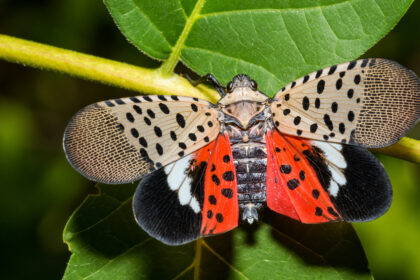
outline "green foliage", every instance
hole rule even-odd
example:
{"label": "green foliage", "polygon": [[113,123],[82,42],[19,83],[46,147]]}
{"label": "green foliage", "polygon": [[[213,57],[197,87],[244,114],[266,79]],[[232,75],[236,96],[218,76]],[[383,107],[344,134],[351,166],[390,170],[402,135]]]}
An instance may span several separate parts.
{"label": "green foliage", "polygon": [[121,277],[125,279],[188,279],[198,275],[200,279],[285,279],[337,279],[371,279],[367,266],[367,261],[359,241],[352,227],[346,223],[319,225],[304,225],[273,213],[266,213],[263,223],[257,227],[244,227],[229,233],[176,247],[167,246],[149,236],[139,228],[133,218],[131,197],[136,185],[113,186],[100,185],[100,194],[96,196],[89,196],[71,218],[66,227],[64,237],[73,252],[64,279],[117,279]]}
{"label": "green foliage", "polygon": [[[358,1],[326,0],[316,4],[312,1],[279,1],[275,3],[254,1],[211,1],[204,5],[204,1],[165,1],[105,0],[106,5],[121,30],[132,43],[147,55],[163,61],[162,71],[172,71],[178,59],[201,75],[211,71],[224,83],[237,73],[247,73],[259,82],[263,91],[271,95],[289,81],[322,67],[357,58],[387,33],[398,21],[408,8],[412,1]],[[370,278],[367,262],[360,243],[351,226],[345,223],[324,225],[303,225],[274,214],[266,213],[266,220],[256,228],[243,227],[232,232],[179,247],[169,247],[151,238],[138,227],[133,218],[131,200],[135,185],[114,187],[102,185],[98,196],[90,196],[73,215],[66,226],[64,238],[73,253],[65,274],[65,279],[95,278],[102,279],[123,277],[127,279],[172,278],[284,278],[337,279]]]}
{"label": "green foliage", "polygon": [[247,1],[239,0],[229,1],[223,0],[209,1],[203,6],[204,0],[192,1],[166,1],[104,0],[107,6],[117,24],[128,40],[146,54],[160,60],[176,61],[180,60],[187,66],[201,75],[211,72],[224,83],[238,73],[246,73],[259,82],[262,91],[271,96],[290,81],[320,68],[357,58],[372,46],[393,28],[411,4],[412,0],[395,1],[391,0],[353,0],[349,1],[337,0],[305,1]]}

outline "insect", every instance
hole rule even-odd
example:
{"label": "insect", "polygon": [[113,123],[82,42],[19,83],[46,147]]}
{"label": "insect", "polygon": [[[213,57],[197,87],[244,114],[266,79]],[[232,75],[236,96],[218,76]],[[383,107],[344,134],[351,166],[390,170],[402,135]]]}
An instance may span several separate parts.
{"label": "insect", "polygon": [[187,243],[200,237],[218,234],[234,229],[241,221],[251,224],[259,220],[259,212],[265,207],[303,223],[320,223],[345,220],[351,222],[367,221],[379,217],[389,208],[392,198],[392,189],[387,175],[382,165],[366,148],[386,146],[396,142],[418,121],[420,114],[420,81],[414,73],[394,62],[383,59],[361,59],[319,70],[293,81],[271,98],[259,91],[256,82],[246,75],[237,75],[223,88],[215,79],[211,79],[222,98],[215,104],[195,98],[175,96],[139,96],[98,102],[79,111],[69,123],[64,136],[64,150],[69,161],[74,168],[89,179],[102,183],[115,184],[131,182],[141,179],[133,199],[134,214],[139,225],[152,236],[166,244],[175,245]]}

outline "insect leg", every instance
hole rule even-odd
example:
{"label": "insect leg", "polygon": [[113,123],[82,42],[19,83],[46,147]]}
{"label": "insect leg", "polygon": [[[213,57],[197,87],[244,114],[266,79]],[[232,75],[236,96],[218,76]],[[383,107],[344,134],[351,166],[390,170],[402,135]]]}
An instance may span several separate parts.
{"label": "insect leg", "polygon": [[221,97],[224,97],[226,94],[225,89],[218,81],[213,74],[207,74],[204,76],[203,76],[196,80],[193,80],[186,72],[185,74],[181,74],[194,86],[196,86],[202,83],[207,82],[211,83],[217,91]]}

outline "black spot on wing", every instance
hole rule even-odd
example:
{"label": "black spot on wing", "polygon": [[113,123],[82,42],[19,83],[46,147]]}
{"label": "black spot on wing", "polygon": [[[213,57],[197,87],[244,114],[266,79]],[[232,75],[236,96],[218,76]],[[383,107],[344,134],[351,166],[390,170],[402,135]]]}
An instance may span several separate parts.
{"label": "black spot on wing", "polygon": [[288,180],[286,184],[289,189],[292,190],[296,189],[300,184],[299,180],[294,178],[289,180]]}
{"label": "black spot on wing", "polygon": [[105,104],[109,107],[113,107],[116,105],[113,103],[109,100],[108,100],[104,102],[106,103]]}
{"label": "black spot on wing", "polygon": [[173,141],[176,141],[177,139],[176,133],[174,131],[170,131],[170,136]]}
{"label": "black spot on wing", "polygon": [[143,147],[147,148],[148,144],[145,138],[143,137],[141,137],[139,138],[139,142]]}
{"label": "black spot on wing", "polygon": [[324,90],[325,86],[325,82],[324,80],[320,80],[317,85],[317,92],[318,94],[322,94]]}
{"label": "black spot on wing", "polygon": [[315,133],[317,130],[318,126],[315,122],[314,124],[310,125],[310,131],[311,133]]}
{"label": "black spot on wing", "polygon": [[327,114],[325,114],[323,120],[324,118],[324,123],[325,123],[329,130],[333,130],[333,124],[331,120],[329,115]]}
{"label": "black spot on wing", "polygon": [[181,128],[184,128],[185,126],[185,120],[183,116],[184,115],[182,115],[179,113],[177,113],[176,116],[176,120],[178,124]]}
{"label": "black spot on wing", "polygon": [[310,103],[309,98],[306,96],[305,96],[302,101],[302,106],[305,111],[309,109]]}
{"label": "black spot on wing", "polygon": [[233,190],[229,188],[223,188],[221,191],[222,195],[229,199],[233,197]]}
{"label": "black spot on wing", "polygon": [[352,98],[354,94],[354,90],[353,89],[349,89],[347,93],[348,98],[351,99]]}
{"label": "black spot on wing", "polygon": [[350,70],[354,68],[356,66],[357,62],[358,61],[351,61],[348,66],[347,69]]}
{"label": "black spot on wing", "polygon": [[220,185],[220,180],[217,175],[213,174],[211,178],[214,183],[218,186]]}
{"label": "black spot on wing", "polygon": [[336,70],[337,69],[337,65],[333,65],[335,66],[331,66],[329,71],[328,74],[329,75],[333,74]]}
{"label": "black spot on wing", "polygon": [[161,137],[162,135],[162,130],[157,126],[155,126],[154,129],[154,131],[157,137]]}
{"label": "black spot on wing", "polygon": [[139,134],[137,130],[138,129],[132,128],[131,131],[132,136],[136,138],[139,137]]}
{"label": "black spot on wing", "polygon": [[191,106],[192,110],[195,112],[199,111],[198,110],[198,108],[196,104],[192,103]]}
{"label": "black spot on wing", "polygon": [[137,105],[133,105],[133,108],[136,112],[137,113],[140,115],[142,114],[142,109]]}
{"label": "black spot on wing", "polygon": [[214,195],[210,195],[208,198],[208,200],[211,205],[215,205],[217,204],[217,200],[215,196]]}
{"label": "black spot on wing", "polygon": [[321,99],[317,98],[315,100],[315,106],[318,110],[320,107],[320,100]]}
{"label": "black spot on wing", "polygon": [[336,89],[339,90],[342,88],[343,83],[342,79],[338,79],[336,83]]}
{"label": "black spot on wing", "polygon": [[131,97],[129,98],[132,102],[137,103],[141,103],[141,102],[138,98],[134,97]]}
{"label": "black spot on wing", "polygon": [[159,103],[159,106],[162,112],[166,114],[169,114],[170,112],[170,111],[167,105],[163,103]]}
{"label": "black spot on wing", "polygon": [[224,155],[223,158],[223,162],[227,163],[230,162],[230,156],[228,155]]}
{"label": "black spot on wing", "polygon": [[362,68],[366,67],[366,66],[368,63],[369,59],[364,59],[361,65]]}
{"label": "black spot on wing", "polygon": [[119,98],[118,98],[114,100],[118,105],[122,105],[126,103],[125,102]]}
{"label": "black spot on wing", "polygon": [[292,170],[291,166],[286,164],[282,165],[280,167],[280,172],[284,174],[290,174]]}
{"label": "black spot on wing", "polygon": [[150,118],[154,119],[155,118],[155,114],[153,110],[149,109],[146,110],[148,111],[146,111]]}
{"label": "black spot on wing", "polygon": [[132,123],[135,121],[134,116],[129,112],[127,112],[126,115],[127,120]]}
{"label": "black spot on wing", "polygon": [[227,171],[222,174],[222,178],[226,181],[233,181],[235,179],[234,174],[232,171]]}

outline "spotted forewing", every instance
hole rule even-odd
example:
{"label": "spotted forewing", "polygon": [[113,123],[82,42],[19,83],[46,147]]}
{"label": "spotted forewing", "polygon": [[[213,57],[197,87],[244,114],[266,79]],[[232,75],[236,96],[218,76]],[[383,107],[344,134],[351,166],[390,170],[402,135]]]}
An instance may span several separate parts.
{"label": "spotted forewing", "polygon": [[396,142],[417,122],[420,114],[420,81],[414,73],[395,62],[383,59],[363,59],[337,65],[314,72],[292,82],[275,95],[274,101],[271,107],[274,124],[280,132],[306,138],[345,144],[354,144],[364,147],[375,148],[387,146]]}
{"label": "spotted forewing", "polygon": [[78,112],[67,127],[64,138],[64,147],[67,157],[74,168],[91,180],[111,184],[132,182],[200,148],[214,140],[219,132],[219,124],[217,120],[217,111],[212,108],[209,102],[188,97],[166,96],[140,96],[134,97],[104,101],[89,106]]}

